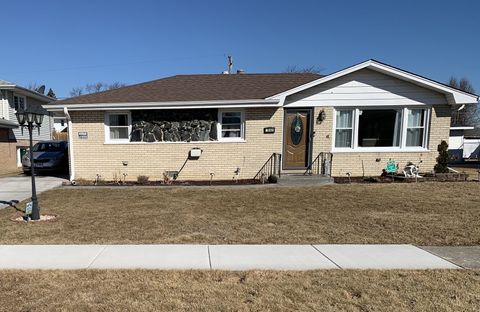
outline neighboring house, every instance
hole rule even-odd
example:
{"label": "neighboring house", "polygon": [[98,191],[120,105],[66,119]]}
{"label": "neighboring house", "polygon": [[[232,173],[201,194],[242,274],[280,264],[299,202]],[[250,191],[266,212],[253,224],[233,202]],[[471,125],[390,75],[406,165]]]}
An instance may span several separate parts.
{"label": "neighboring house", "polygon": [[40,135],[35,128],[33,135],[34,142],[50,139],[53,125],[53,119],[50,114],[41,106],[52,101],[52,98],[46,96],[4,80],[0,80],[0,174],[3,174],[15,172],[21,165],[21,158],[26,151],[29,145],[29,136],[27,128],[23,131],[19,128],[15,114],[18,111],[27,109],[39,113],[45,114],[42,126],[40,129]]}
{"label": "neighboring house", "polygon": [[480,161],[480,128],[476,128],[473,126],[452,126],[450,129],[449,147],[450,161],[452,163],[459,163],[467,161]]}
{"label": "neighboring house", "polygon": [[311,74],[288,74],[179,75],[113,90],[56,101],[44,106],[47,110],[57,113],[64,113],[69,121],[71,179],[93,179],[98,175],[108,181],[127,173],[127,179],[134,180],[140,175],[146,175],[152,179],[161,179],[164,172],[180,171],[178,180],[234,179],[252,179],[273,153],[281,154],[281,173],[303,172],[322,153],[333,153],[330,171],[332,176],[380,175],[389,160],[396,161],[402,169],[409,161],[420,164],[421,171],[432,171],[438,154],[437,145],[443,140],[448,141],[452,105],[476,103],[479,97],[403,70],[373,60],[369,60],[326,76]]}
{"label": "neighboring house", "polygon": [[55,116],[53,117],[54,123],[54,130],[57,132],[66,132],[67,130],[67,121],[65,116],[61,116],[59,117]]}

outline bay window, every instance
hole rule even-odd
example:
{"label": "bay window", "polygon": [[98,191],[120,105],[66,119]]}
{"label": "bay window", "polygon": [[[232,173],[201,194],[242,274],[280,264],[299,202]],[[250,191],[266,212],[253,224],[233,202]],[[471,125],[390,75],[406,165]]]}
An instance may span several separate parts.
{"label": "bay window", "polygon": [[427,138],[429,109],[419,108],[369,108],[343,109],[336,110],[335,115],[334,148],[339,150],[374,151],[383,149],[386,150],[395,150],[421,148],[427,148]]}

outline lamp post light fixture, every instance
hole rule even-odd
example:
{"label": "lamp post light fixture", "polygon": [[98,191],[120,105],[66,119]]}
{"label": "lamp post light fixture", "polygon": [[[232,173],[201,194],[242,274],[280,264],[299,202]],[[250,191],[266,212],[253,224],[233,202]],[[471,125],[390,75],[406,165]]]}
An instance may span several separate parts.
{"label": "lamp post light fixture", "polygon": [[40,211],[36,194],[35,173],[34,165],[33,150],[33,142],[32,133],[34,128],[37,128],[40,134],[40,128],[43,121],[43,114],[29,111],[25,111],[21,112],[16,112],[15,114],[18,122],[21,128],[23,134],[23,128],[27,128],[29,132],[29,153],[31,172],[32,198],[32,209],[31,220],[40,220]]}

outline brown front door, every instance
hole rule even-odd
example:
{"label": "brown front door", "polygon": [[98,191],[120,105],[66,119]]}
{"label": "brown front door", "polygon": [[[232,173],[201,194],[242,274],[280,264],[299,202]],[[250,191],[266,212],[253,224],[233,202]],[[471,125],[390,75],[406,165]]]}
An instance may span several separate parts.
{"label": "brown front door", "polygon": [[284,169],[304,169],[308,166],[310,147],[310,110],[302,109],[297,110],[286,110],[285,114],[284,133]]}

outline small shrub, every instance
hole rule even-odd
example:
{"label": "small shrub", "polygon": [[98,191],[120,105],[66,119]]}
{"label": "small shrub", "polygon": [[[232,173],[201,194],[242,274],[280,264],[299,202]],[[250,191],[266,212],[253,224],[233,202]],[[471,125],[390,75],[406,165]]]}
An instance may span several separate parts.
{"label": "small shrub", "polygon": [[137,177],[137,182],[140,184],[144,184],[148,183],[149,179],[149,177],[147,176],[141,175]]}
{"label": "small shrub", "polygon": [[271,183],[277,183],[278,181],[278,177],[275,175],[270,175],[268,178],[268,182]]}
{"label": "small shrub", "polygon": [[437,163],[434,167],[435,174],[436,173],[447,173],[449,172],[448,167],[449,156],[448,151],[448,144],[444,141],[440,141],[442,142],[438,145],[437,150],[439,152],[439,156],[436,159]]}

